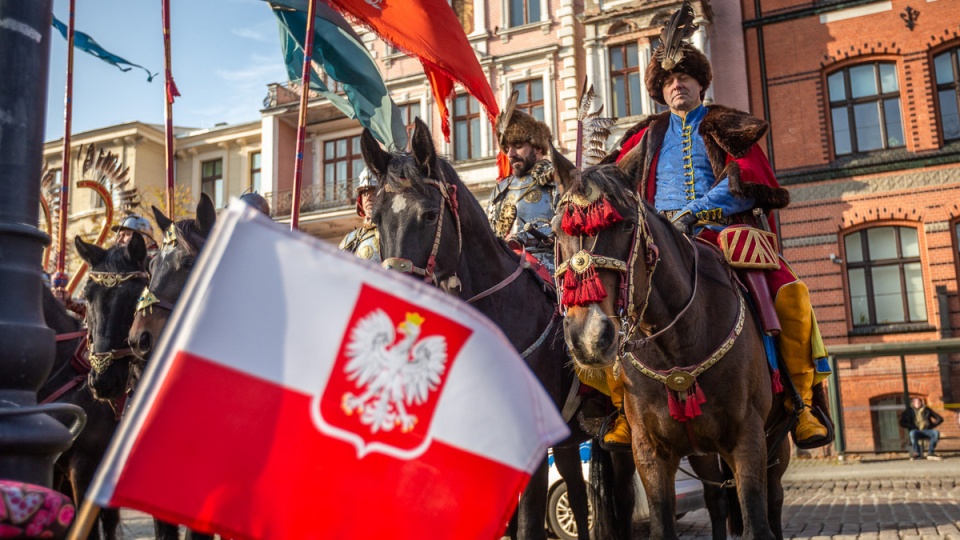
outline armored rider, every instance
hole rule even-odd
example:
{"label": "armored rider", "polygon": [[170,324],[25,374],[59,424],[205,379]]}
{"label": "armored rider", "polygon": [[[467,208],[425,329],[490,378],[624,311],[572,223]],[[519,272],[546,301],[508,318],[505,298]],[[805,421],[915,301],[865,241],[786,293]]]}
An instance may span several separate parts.
{"label": "armored rider", "polygon": [[270,217],[270,209],[268,201],[261,195],[255,191],[249,191],[240,196],[239,200],[256,209],[268,217]]}
{"label": "armored rider", "polygon": [[124,246],[128,243],[133,234],[140,234],[144,241],[147,247],[147,262],[151,261],[158,252],[158,247],[153,237],[153,228],[149,221],[142,217],[136,214],[129,214],[117,225],[115,225],[110,229],[117,234],[114,241],[115,245]]}
{"label": "armored rider", "polygon": [[[655,52],[645,74],[645,84],[651,97],[671,110],[647,118],[629,130],[621,141],[618,159],[636,160],[640,195],[650,202],[681,231],[716,244],[723,229],[735,223],[770,229],[774,227],[773,220],[753,210],[760,209],[768,216],[774,210],[786,207],[789,202],[789,192],[779,186],[768,161],[758,143],[768,127],[766,122],[743,112],[717,105],[703,105],[703,99],[712,79],[711,66],[706,56],[688,43],[680,41],[679,54],[667,55],[662,44]],[[779,350],[804,405],[794,432],[797,446],[809,448],[826,444],[829,430],[811,413],[812,388],[829,374],[825,351],[813,312],[807,287],[780,257],[772,262],[773,269],[763,272],[780,325]],[[622,430],[615,436],[629,442],[629,428],[624,421]],[[788,398],[785,406],[793,410]]]}
{"label": "armored rider", "polygon": [[521,111],[512,110],[507,119],[503,112],[498,126],[500,150],[509,161],[512,174],[499,182],[491,194],[487,207],[488,217],[496,235],[517,251],[522,247],[536,258],[551,277],[554,271],[553,233],[550,223],[554,215],[558,199],[558,192],[555,182],[554,167],[549,158],[552,154],[552,135],[546,124]]}
{"label": "armored rider", "polygon": [[376,180],[365,167],[359,176],[356,189],[357,195],[356,211],[363,220],[361,226],[347,234],[340,244],[339,249],[353,253],[360,258],[370,260],[379,264],[381,260],[380,249],[380,238],[376,226],[372,220],[373,207],[376,200],[376,191],[377,187]]}

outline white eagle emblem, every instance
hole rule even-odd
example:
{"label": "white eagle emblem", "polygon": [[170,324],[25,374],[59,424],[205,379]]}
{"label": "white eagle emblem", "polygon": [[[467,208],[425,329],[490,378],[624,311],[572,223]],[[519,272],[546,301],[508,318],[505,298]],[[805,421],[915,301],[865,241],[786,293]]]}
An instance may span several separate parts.
{"label": "white eagle emblem", "polygon": [[[417,417],[407,411],[407,406],[423,404],[439,384],[447,364],[447,344],[444,337],[436,335],[419,339],[424,318],[415,313],[407,313],[406,319],[394,328],[394,324],[383,310],[377,309],[361,319],[352,329],[346,353],[348,360],[344,370],[348,381],[354,381],[361,392],[358,396],[346,391],[342,397],[341,408],[347,414],[360,413],[360,422],[370,426],[371,432],[390,431],[398,425],[403,433],[410,432],[418,422]],[[398,342],[397,331],[403,336]]]}

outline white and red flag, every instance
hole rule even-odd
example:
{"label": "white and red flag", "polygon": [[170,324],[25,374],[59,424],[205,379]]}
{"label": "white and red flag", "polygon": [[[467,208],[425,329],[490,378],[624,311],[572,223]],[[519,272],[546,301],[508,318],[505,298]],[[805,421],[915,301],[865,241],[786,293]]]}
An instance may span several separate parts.
{"label": "white and red flag", "polygon": [[566,436],[567,429],[546,393],[498,329],[472,308],[406,276],[390,273],[300,233],[288,232],[245,205],[233,205],[222,215],[162,340],[90,494],[96,505],[137,508],[162,519],[233,538],[281,539],[390,538],[495,538],[500,534],[533,470],[544,459],[546,447]]}

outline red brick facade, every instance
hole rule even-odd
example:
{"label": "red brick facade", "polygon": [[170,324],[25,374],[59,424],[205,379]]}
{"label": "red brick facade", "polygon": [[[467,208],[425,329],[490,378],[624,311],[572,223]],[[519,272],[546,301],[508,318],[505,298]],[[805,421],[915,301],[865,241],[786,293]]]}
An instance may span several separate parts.
{"label": "red brick facade", "polygon": [[[960,46],[960,2],[945,0],[910,1],[894,0],[829,2],[786,0],[759,0],[760,14],[755,12],[755,0],[742,0],[751,108],[759,117],[769,110],[772,146],[767,148],[781,182],[791,189],[792,205],[780,215],[785,255],[809,286],[824,337],[828,345],[940,339],[942,329],[960,337],[960,298],[958,294],[958,226],[960,211],[960,139],[945,123],[938,98],[934,57]],[[851,233],[882,226],[905,227],[916,231],[921,279],[913,279],[901,269],[902,286],[922,286],[923,308],[894,323],[864,318],[855,321],[851,295],[851,263],[858,255],[845,252],[844,238]],[[854,451],[882,451],[895,448],[898,430],[890,424],[901,409],[904,389],[899,357],[838,360],[847,450]],[[945,418],[943,449],[960,449],[957,410],[943,407],[960,401],[960,355],[949,356],[942,367],[936,354],[906,356],[908,391],[912,397],[922,397]],[[876,92],[881,109],[876,136],[870,120],[857,115],[877,111],[857,101],[857,89],[848,90],[845,109],[837,97],[850,87],[837,83],[845,70],[873,63],[881,65]],[[865,148],[876,138],[884,148],[858,151],[854,137],[862,137]],[[842,127],[844,117],[863,131],[852,130],[850,146]],[[945,289],[947,313],[941,317],[938,289]],[[871,290],[876,304],[886,292],[877,288]],[[893,66],[896,78],[882,75]],[[950,78],[960,78],[958,65]],[[897,129],[898,112],[903,134]],[[943,110],[950,116],[949,102]]]}

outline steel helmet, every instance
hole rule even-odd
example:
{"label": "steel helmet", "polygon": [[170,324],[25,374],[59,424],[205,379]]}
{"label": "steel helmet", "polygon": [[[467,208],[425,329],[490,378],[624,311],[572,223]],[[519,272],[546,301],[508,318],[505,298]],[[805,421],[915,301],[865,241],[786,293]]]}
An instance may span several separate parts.
{"label": "steel helmet", "polygon": [[114,233],[124,229],[133,231],[139,233],[150,240],[155,243],[155,239],[153,237],[153,229],[149,221],[142,217],[136,214],[130,214],[123,218],[119,225],[114,225],[111,229]]}
{"label": "steel helmet", "polygon": [[366,217],[360,200],[360,196],[364,191],[377,189],[379,186],[377,179],[370,173],[368,168],[365,167],[360,174],[355,185],[356,199],[356,206],[357,214],[362,217]]}
{"label": "steel helmet", "polygon": [[253,191],[241,195],[240,200],[254,208],[260,211],[265,215],[270,216],[270,210],[268,201],[261,195]]}

